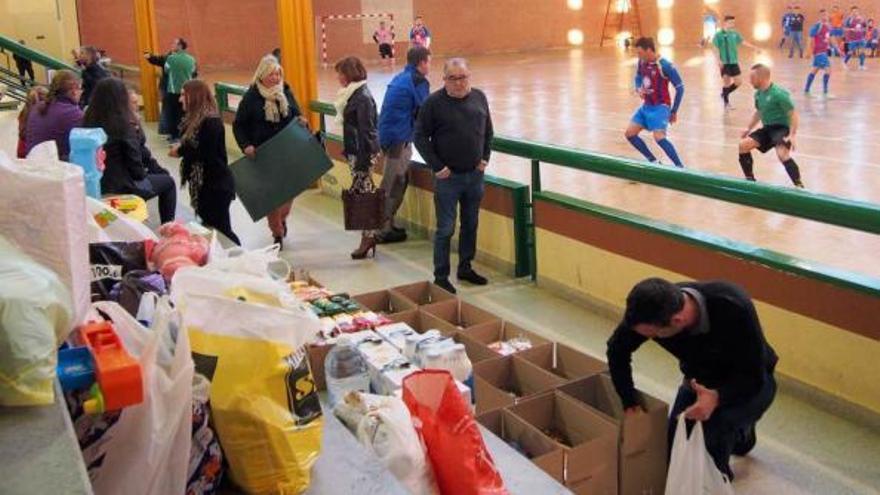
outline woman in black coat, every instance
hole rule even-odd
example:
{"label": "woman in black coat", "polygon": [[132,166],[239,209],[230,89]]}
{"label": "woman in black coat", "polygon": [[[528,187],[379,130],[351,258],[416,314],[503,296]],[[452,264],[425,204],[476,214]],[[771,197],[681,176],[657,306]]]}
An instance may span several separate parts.
{"label": "woman in black coat", "polygon": [[[284,83],[283,70],[275,56],[268,55],[263,57],[255,73],[253,82],[239,103],[233,125],[233,132],[237,143],[244,154],[250,157],[256,156],[257,148],[287,126],[292,119],[297,119],[305,126],[305,121],[289,86]],[[266,216],[275,243],[283,247],[283,240],[287,234],[287,220],[292,204],[292,200],[285,203]],[[267,182],[275,179],[272,177],[266,177]]]}
{"label": "woman in black coat", "polygon": [[[376,187],[372,179],[372,165],[377,160],[380,150],[377,128],[377,109],[376,104],[366,84],[367,72],[362,62],[356,57],[347,57],[336,64],[335,68],[341,87],[336,98],[337,120],[341,121],[343,128],[344,154],[351,168],[352,178],[351,191],[357,193],[370,193],[375,191]],[[363,231],[360,246],[350,254],[353,259],[363,259],[370,255],[375,256],[376,240],[376,233],[371,231]]]}
{"label": "woman in black coat", "polygon": [[235,197],[234,179],[229,169],[225,141],[225,128],[217,108],[215,100],[207,84],[200,80],[190,80],[183,85],[181,101],[185,114],[182,124],[182,135],[181,142],[170,150],[169,156],[182,158],[181,171],[182,184],[188,184],[191,205],[205,226],[214,228],[239,246],[241,242],[232,229],[229,208]]}
{"label": "woman in black coat", "polygon": [[129,92],[121,80],[114,78],[107,78],[98,82],[84,116],[83,126],[89,128],[102,127],[109,139],[104,145],[105,155],[105,168],[101,181],[102,194],[134,194],[146,200],[158,196],[160,219],[163,224],[174,220],[176,208],[176,186],[173,178],[163,170],[156,170],[157,166],[145,146],[143,137],[139,130],[136,116],[131,109]]}

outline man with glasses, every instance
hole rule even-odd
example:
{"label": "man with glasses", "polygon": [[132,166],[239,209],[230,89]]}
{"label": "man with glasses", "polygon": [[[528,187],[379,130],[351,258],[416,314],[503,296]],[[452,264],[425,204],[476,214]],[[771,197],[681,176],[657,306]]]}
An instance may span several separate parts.
{"label": "man with glasses", "polygon": [[471,87],[468,63],[464,58],[454,58],[447,61],[444,67],[444,87],[427,98],[419,113],[414,139],[416,147],[434,173],[434,194],[437,223],[434,244],[434,272],[436,284],[453,293],[457,292],[449,280],[450,270],[450,242],[454,233],[457,210],[461,205],[461,219],[457,279],[477,285],[487,285],[487,279],[475,272],[471,265],[476,253],[477,230],[480,205],[484,191],[484,172],[489,163],[493,126],[487,99],[482,91]]}

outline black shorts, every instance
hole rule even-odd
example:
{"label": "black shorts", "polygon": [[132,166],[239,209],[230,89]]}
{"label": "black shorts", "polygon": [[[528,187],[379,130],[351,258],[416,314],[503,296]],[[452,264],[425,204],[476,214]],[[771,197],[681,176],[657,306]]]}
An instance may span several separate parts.
{"label": "black shorts", "polygon": [[770,125],[757,130],[748,136],[758,143],[758,148],[761,153],[765,153],[779,145],[784,144],[790,148],[791,144],[788,138],[790,131],[789,127],[781,125]]}
{"label": "black shorts", "polygon": [[385,43],[379,45],[379,53],[382,59],[389,58],[393,58],[393,54],[392,45]]}
{"label": "black shorts", "polygon": [[739,64],[724,64],[721,69],[721,76],[724,77],[724,76],[735,77],[741,75],[741,69]]}

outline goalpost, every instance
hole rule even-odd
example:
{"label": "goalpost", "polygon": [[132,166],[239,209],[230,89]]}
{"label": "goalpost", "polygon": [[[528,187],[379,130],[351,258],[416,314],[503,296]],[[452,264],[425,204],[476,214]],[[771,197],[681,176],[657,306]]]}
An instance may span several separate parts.
{"label": "goalpost", "polygon": [[[359,21],[371,19],[378,19],[387,18],[389,21],[389,29],[394,35],[394,15],[390,13],[375,13],[371,14],[340,14],[320,16],[321,50],[321,57],[323,65],[328,65],[327,23],[330,21]],[[392,60],[395,56],[395,43],[392,41]]]}

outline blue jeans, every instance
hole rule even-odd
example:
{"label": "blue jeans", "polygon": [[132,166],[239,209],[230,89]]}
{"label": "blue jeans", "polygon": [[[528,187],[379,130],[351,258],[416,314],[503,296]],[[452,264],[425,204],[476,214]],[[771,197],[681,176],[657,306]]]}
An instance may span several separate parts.
{"label": "blue jeans", "polygon": [[803,51],[804,53],[803,44],[803,31],[792,31],[791,36],[792,42],[790,46],[789,53],[789,58],[793,57],[795,46],[798,48],[800,57],[803,58]]}
{"label": "blue jeans", "polygon": [[434,242],[434,274],[436,279],[448,279],[450,274],[450,242],[455,230],[455,224],[459,203],[461,207],[460,219],[459,256],[458,273],[469,270],[476,253],[476,244],[480,204],[484,194],[484,176],[482,172],[475,170],[469,173],[455,174],[446,179],[435,178],[434,183],[435,188],[434,197],[437,225]]}
{"label": "blue jeans", "polygon": [[[703,423],[706,448],[719,470],[733,480],[733,473],[729,464],[729,459],[743,432],[755,427],[757,422],[769,408],[775,398],[777,386],[772,373],[767,373],[761,389],[756,395],[741,403],[719,406],[713,413],[709,420]],[[670,454],[677,426],[677,417],[695,402],[697,397],[689,385],[681,385],[670,414],[668,425],[668,446]],[[686,421],[688,432],[693,426],[693,421]]]}

